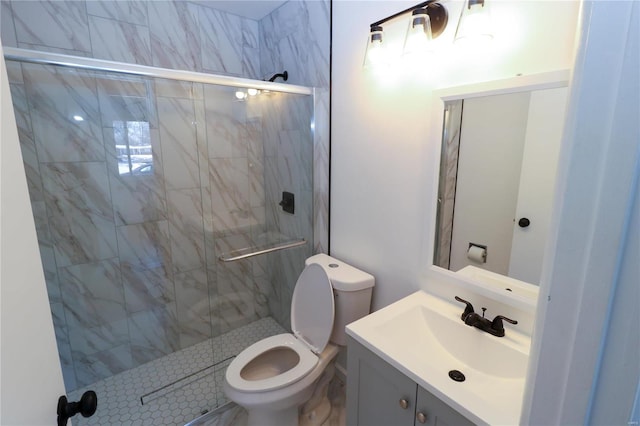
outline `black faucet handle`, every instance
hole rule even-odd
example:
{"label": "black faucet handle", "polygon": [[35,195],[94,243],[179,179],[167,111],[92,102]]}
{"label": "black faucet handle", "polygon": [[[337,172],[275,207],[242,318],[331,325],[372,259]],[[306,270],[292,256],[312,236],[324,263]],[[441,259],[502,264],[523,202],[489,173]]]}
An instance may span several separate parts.
{"label": "black faucet handle", "polygon": [[491,329],[496,330],[494,331],[498,332],[497,336],[501,337],[504,336],[504,331],[503,320],[515,325],[519,323],[516,321],[501,315],[497,315],[493,320],[491,324]]}
{"label": "black faucet handle", "polygon": [[464,311],[461,316],[462,321],[466,321],[466,320],[469,315],[470,314],[475,312],[472,304],[469,302],[457,296],[455,296],[455,300],[466,304],[465,310]]}

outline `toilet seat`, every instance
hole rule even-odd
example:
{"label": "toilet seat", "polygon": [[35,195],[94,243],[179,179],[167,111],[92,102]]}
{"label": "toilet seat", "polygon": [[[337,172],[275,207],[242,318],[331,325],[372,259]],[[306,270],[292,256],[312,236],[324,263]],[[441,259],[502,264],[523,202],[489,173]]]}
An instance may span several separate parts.
{"label": "toilet seat", "polygon": [[[318,356],[326,347],[332,332],[335,310],[332,285],[324,269],[316,264],[310,264],[303,270],[298,279],[292,296],[291,311],[291,323],[294,334],[287,333],[269,337],[255,343],[244,350],[232,361],[227,369],[225,376],[227,383],[237,391],[249,393],[258,393],[276,390],[290,385],[302,379],[312,371],[318,363]],[[244,368],[254,360],[267,352],[279,348],[285,348],[295,352],[299,359],[294,367],[284,372],[265,379],[249,380],[243,378],[241,374]]]}
{"label": "toilet seat", "polygon": [[[255,343],[244,350],[233,360],[227,369],[225,376],[228,384],[239,391],[248,392],[264,392],[278,389],[289,385],[298,381],[307,375],[318,364],[318,358],[306,345],[301,342],[292,334],[287,333],[269,337]],[[251,361],[266,352],[277,348],[287,348],[295,352],[299,358],[299,362],[291,369],[281,374],[266,379],[256,380],[247,380],[241,377],[241,370]]]}

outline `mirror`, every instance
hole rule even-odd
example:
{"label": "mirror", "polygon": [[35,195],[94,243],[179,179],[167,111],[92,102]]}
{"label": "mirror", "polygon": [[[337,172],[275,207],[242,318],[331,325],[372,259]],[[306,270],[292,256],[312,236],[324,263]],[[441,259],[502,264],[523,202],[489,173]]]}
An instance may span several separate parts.
{"label": "mirror", "polygon": [[567,87],[539,90],[531,90],[512,93],[464,98],[446,101],[443,127],[434,248],[434,265],[471,276],[479,270],[489,271],[534,284],[539,284],[545,245],[549,229],[558,158],[566,108]]}

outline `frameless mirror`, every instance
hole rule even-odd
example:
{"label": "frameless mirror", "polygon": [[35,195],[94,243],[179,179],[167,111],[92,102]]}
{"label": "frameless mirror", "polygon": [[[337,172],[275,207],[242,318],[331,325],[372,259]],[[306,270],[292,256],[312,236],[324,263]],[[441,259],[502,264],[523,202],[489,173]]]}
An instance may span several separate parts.
{"label": "frameless mirror", "polygon": [[558,157],[565,115],[567,87],[453,100],[445,102],[434,249],[434,265],[471,276],[474,270],[485,270],[534,284],[539,284],[543,255],[549,228]]}

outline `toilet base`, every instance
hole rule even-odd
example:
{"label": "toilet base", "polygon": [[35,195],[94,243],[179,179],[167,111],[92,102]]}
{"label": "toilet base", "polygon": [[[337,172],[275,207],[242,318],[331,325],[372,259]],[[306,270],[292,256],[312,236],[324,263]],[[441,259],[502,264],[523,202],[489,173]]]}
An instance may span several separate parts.
{"label": "toilet base", "polygon": [[318,363],[310,373],[297,382],[282,388],[264,392],[249,392],[239,391],[230,385],[227,377],[225,377],[224,392],[230,400],[245,408],[248,414],[248,426],[299,426],[299,413],[302,407],[308,412],[315,410],[314,418],[327,417],[330,413],[330,407],[324,408],[328,402],[326,395],[328,383],[334,375],[335,369],[333,362],[338,352],[338,347],[329,343],[319,356]]}
{"label": "toilet base", "polygon": [[328,391],[329,385],[335,374],[335,358],[326,368],[315,386],[314,392],[310,399],[303,405],[300,411],[299,426],[317,426],[322,424],[331,415],[331,404],[328,397]]}
{"label": "toilet base", "polygon": [[247,426],[298,426],[298,405],[287,409],[275,411],[267,410],[248,410],[248,417]]}

